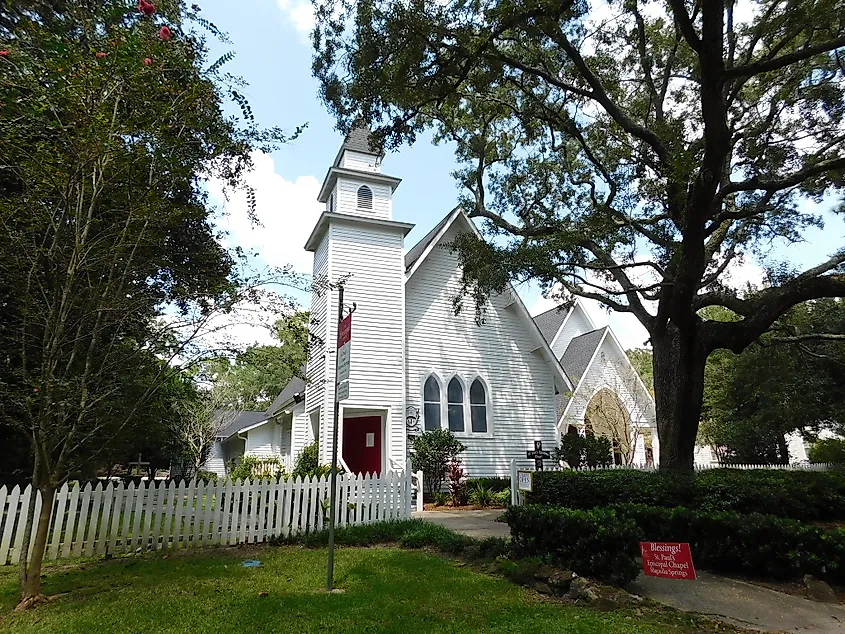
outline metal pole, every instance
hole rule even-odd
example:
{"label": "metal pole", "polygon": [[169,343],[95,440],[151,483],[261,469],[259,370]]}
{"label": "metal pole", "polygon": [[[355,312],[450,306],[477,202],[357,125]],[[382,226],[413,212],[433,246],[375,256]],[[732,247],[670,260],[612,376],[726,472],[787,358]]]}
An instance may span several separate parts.
{"label": "metal pole", "polygon": [[[328,575],[327,588],[331,592],[333,588],[334,553],[334,547],[336,512],[336,493],[338,450],[339,405],[337,389],[337,350],[335,350],[335,383],[332,440],[332,456],[330,478],[330,497],[328,563]],[[338,312],[336,332],[339,332],[340,323],[343,318],[344,285],[342,281],[339,286]],[[337,333],[335,339],[337,342]]]}

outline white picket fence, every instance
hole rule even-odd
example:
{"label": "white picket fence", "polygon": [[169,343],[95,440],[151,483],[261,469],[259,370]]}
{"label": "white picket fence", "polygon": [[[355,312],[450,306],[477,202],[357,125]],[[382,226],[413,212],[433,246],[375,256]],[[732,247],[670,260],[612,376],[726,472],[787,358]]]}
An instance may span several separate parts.
{"label": "white picket fence", "polygon": [[[259,543],[276,536],[286,536],[328,528],[330,482],[327,475],[317,478],[291,478],[287,481],[220,481],[216,483],[199,480],[174,482],[152,481],[127,485],[113,482],[70,486],[66,484],[58,491],[54,502],[45,560],[73,557],[126,553],[178,548]],[[410,517],[413,499],[421,503],[422,474],[408,471],[374,475],[338,475],[337,526],[357,525]],[[17,564],[21,557],[25,519],[32,492],[31,484],[24,489],[0,487],[0,565]],[[36,491],[35,518],[41,511],[41,493]]]}

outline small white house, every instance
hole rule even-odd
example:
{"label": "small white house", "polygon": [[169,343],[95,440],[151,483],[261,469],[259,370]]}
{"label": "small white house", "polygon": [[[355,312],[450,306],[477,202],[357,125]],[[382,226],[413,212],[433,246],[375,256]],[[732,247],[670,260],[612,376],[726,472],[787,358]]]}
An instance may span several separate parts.
{"label": "small white house", "polygon": [[455,314],[453,300],[459,293],[461,272],[457,256],[446,247],[461,233],[478,231],[460,207],[450,212],[419,242],[407,250],[404,239],[414,225],[395,220],[392,197],[401,179],[381,173],[382,154],[370,148],[368,130],[354,129],[345,140],[325,178],[318,200],[326,205],[304,247],[314,254],[310,332],[317,343],[310,348],[304,380],[294,378],[265,413],[246,412],[221,435],[214,462],[236,454],[277,455],[289,469],[301,448],[318,438],[321,462],[330,462],[335,384],[338,284],[343,281],[345,309],[353,308],[349,394],[339,405],[339,459],[347,472],[379,472],[405,469],[410,436],[438,428],[450,429],[468,448],[461,458],[469,476],[507,475],[512,458],[525,467],[534,463],[525,457],[537,439],[549,450],[558,444],[561,433],[588,429],[592,401],[612,394],[624,409],[627,423],[637,429],[636,460],[645,463],[657,455],[653,401],[632,369],[617,339],[608,328],[596,329],[579,303],[532,318],[513,288],[490,300],[484,324],[477,326],[473,309]]}

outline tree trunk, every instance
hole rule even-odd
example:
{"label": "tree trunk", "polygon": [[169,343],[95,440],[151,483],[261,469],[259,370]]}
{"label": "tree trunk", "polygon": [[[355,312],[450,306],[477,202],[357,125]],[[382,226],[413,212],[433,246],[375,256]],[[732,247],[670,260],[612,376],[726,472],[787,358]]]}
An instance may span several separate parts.
{"label": "tree trunk", "polygon": [[706,353],[696,332],[682,333],[670,322],[665,333],[652,339],[656,419],[659,441],[659,468],[688,471],[693,471],[695,445],[702,409]]}
{"label": "tree trunk", "polygon": [[785,437],[784,433],[777,433],[777,441],[779,457],[779,462],[784,465],[789,464],[789,455],[788,444]]}
{"label": "tree trunk", "polygon": [[32,550],[28,562],[24,559],[21,564],[24,568],[18,609],[26,608],[37,603],[43,598],[41,594],[41,575],[43,559],[46,548],[56,489],[51,482],[39,487],[42,498],[42,504],[39,516]]}

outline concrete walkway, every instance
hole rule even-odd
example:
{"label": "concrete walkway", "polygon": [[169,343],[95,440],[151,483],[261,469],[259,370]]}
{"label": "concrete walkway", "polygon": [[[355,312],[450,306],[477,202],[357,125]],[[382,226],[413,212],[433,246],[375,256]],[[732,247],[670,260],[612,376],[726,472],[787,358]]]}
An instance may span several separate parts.
{"label": "concrete walkway", "polygon": [[694,612],[725,620],[747,628],[771,632],[830,634],[845,634],[845,606],[813,602],[803,598],[778,592],[759,586],[698,571],[696,581],[674,580],[642,576],[628,588],[631,592],[686,612]]}
{"label": "concrete walkway", "polygon": [[482,539],[490,537],[499,537],[506,538],[510,536],[509,525],[495,520],[503,514],[503,509],[490,509],[486,510],[444,511],[426,511],[412,513],[413,517],[446,527],[456,532],[464,534],[477,539]]}
{"label": "concrete walkway", "polygon": [[[845,634],[845,606],[819,603],[747,583],[698,571],[696,581],[673,580],[641,576],[628,589],[634,593],[685,612],[693,612],[728,621],[746,628],[770,632],[786,632],[798,634]],[[502,510],[477,510],[473,511],[430,511],[412,514],[417,517],[478,539],[489,537],[509,537],[509,526],[495,520],[502,514]]]}

